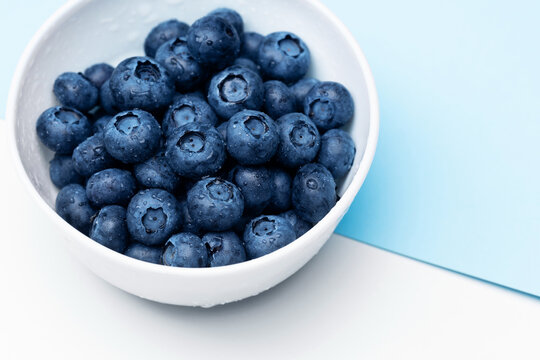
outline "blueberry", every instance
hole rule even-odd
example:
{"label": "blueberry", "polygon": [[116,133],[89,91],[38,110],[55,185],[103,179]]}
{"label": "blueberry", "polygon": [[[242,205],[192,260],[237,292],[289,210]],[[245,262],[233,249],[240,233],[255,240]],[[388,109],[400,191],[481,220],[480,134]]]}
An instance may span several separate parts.
{"label": "blueberry", "polygon": [[95,211],[90,205],[84,188],[78,184],[71,184],[62,188],[58,194],[56,200],[55,208],[58,215],[75,228],[84,234],[88,234]]}
{"label": "blueberry", "polygon": [[77,145],[91,135],[91,124],[85,116],[77,110],[60,106],[47,109],[43,112],[38,119],[36,125],[37,134],[43,144],[53,151],[62,154],[70,154]]}
{"label": "blueberry", "polygon": [[293,84],[290,88],[292,92],[295,99],[296,105],[296,110],[300,112],[304,112],[304,100],[307,95],[314,85],[318,84],[319,80],[312,78],[304,78]]}
{"label": "blueberry", "polygon": [[239,13],[232,9],[228,8],[219,8],[210,12],[208,15],[212,15],[217,16],[225,20],[231,24],[235,29],[237,33],[240,37],[243,35],[244,27],[243,19]]}
{"label": "blueberry", "polygon": [[101,108],[108,114],[113,115],[121,111],[117,107],[114,99],[112,93],[110,86],[110,80],[107,80],[100,89],[100,102]]}
{"label": "blueberry", "polygon": [[49,170],[51,180],[56,187],[61,188],[69,184],[82,184],[84,181],[84,177],[79,174],[75,169],[71,156],[67,155],[55,154],[54,158],[50,161],[50,165]]}
{"label": "blueberry", "polygon": [[148,111],[163,109],[171,103],[174,93],[174,79],[170,77],[168,73],[164,67],[153,59],[146,57],[131,57],[121,62],[116,68],[110,78],[109,84],[115,106],[121,110],[140,109]]}
{"label": "blueberry", "polygon": [[159,47],[166,42],[171,39],[187,35],[190,26],[186,24],[175,19],[171,19],[163,22],[154,27],[147,36],[144,43],[144,50],[146,55],[150,57],[154,57]]}
{"label": "blueberry", "polygon": [[238,222],[242,215],[244,208],[244,198],[238,188],[233,183],[216,178],[206,178],[196,183],[194,187],[190,189],[187,195],[187,202],[189,214],[191,214],[198,227],[204,230],[217,231],[222,231],[230,229]]}
{"label": "blueberry", "polygon": [[286,114],[294,112],[296,108],[295,97],[289,87],[282,82],[275,80],[264,82],[265,95],[264,96],[264,104],[263,109],[269,116],[276,119]]}
{"label": "blueberry", "polygon": [[181,215],[182,216],[183,224],[182,231],[185,232],[189,232],[194,234],[198,234],[200,231],[199,227],[196,222],[192,217],[189,212],[188,206],[187,204],[187,200],[184,200],[180,202]]}
{"label": "blueberry", "polygon": [[84,75],[96,88],[100,89],[103,84],[109,79],[114,69],[111,65],[104,63],[100,63],[93,65],[88,68],[84,71]]}
{"label": "blueberry", "polygon": [[210,267],[216,267],[234,264],[246,261],[246,253],[241,240],[234,232],[211,232],[206,234],[201,238],[207,250],[209,258],[209,263]]}
{"label": "blueberry", "polygon": [[288,84],[293,83],[304,77],[308,70],[310,63],[310,52],[306,45],[299,37],[292,33],[288,32],[275,32],[266,36],[259,46],[258,63],[264,76],[269,79],[273,79],[282,81]]}
{"label": "blueberry", "polygon": [[317,126],[320,130],[327,130],[343,126],[352,119],[354,111],[354,102],[348,90],[342,84],[334,82],[319,82],[309,91],[304,100],[304,112]]}
{"label": "blueberry", "polygon": [[98,89],[86,78],[81,73],[67,72],[60,75],[55,81],[53,90],[59,102],[64,106],[73,108],[83,112],[89,111],[97,105],[98,101]]}
{"label": "blueberry", "polygon": [[160,188],[172,193],[176,190],[180,182],[180,178],[178,176],[170,167],[166,159],[164,151],[160,151],[153,157],[145,161],[134,166],[134,175],[141,187],[146,188]]}
{"label": "blueberry", "polygon": [[218,69],[222,69],[231,64],[238,55],[240,48],[240,38],[234,26],[219,16],[209,15],[197,20],[190,28],[187,35],[187,44],[191,54],[198,62]]}
{"label": "blueberry", "polygon": [[92,129],[94,134],[101,133],[103,132],[106,125],[112,117],[112,115],[104,115],[100,117],[92,124]]}
{"label": "blueberry", "polygon": [[313,163],[302,166],[298,171],[293,181],[292,196],[292,204],[297,214],[303,219],[314,224],[321,220],[331,209],[336,204],[336,185],[332,174],[323,166],[317,163]]}
{"label": "blueberry", "polygon": [[143,261],[156,264],[161,264],[161,259],[162,249],[160,248],[153,247],[134,242],[128,246],[124,253],[127,256]]}
{"label": "blueberry", "polygon": [[253,71],[258,74],[260,69],[256,63],[250,59],[242,57],[238,57],[240,58],[236,58],[233,64],[233,65],[247,68]]}
{"label": "blueberry", "polygon": [[98,134],[91,136],[81,143],[74,149],[72,157],[74,166],[77,172],[85,177],[88,177],[97,172],[114,166],[116,160],[106,151],[102,133],[98,133]]}
{"label": "blueberry", "polygon": [[142,162],[153,156],[159,148],[161,139],[161,130],[159,125],[155,119],[151,114],[141,110],[133,110],[119,113],[110,120],[104,129],[104,141],[107,151],[115,158],[125,163],[137,163]]}
{"label": "blueberry", "polygon": [[215,174],[220,169],[224,162],[225,158],[225,146],[222,138],[218,131],[210,125],[197,123],[189,123],[179,128],[168,138],[167,143],[166,157],[169,164],[176,173],[182,176],[195,179],[203,176]]}
{"label": "blueberry", "polygon": [[291,176],[285,171],[278,168],[274,168],[270,170],[271,174],[272,190],[272,196],[270,202],[265,211],[265,213],[279,213],[288,210],[291,206],[291,202],[292,180]]}
{"label": "blueberry", "polygon": [[258,54],[260,45],[265,37],[259,33],[253,32],[244,32],[241,38],[241,47],[239,56],[244,57],[250,59],[255,62],[259,61],[258,60]]}
{"label": "blueberry", "polygon": [[228,121],[226,121],[222,123],[216,128],[221,135],[226,145],[227,143],[227,135]]}
{"label": "blueberry", "polygon": [[279,118],[277,122],[280,137],[280,141],[276,156],[277,161],[283,166],[291,168],[295,168],[308,163],[315,159],[320,147],[320,136],[316,126],[308,117],[300,113],[290,113]]}
{"label": "blueberry", "polygon": [[271,173],[267,168],[261,167],[248,167],[239,165],[232,169],[229,175],[229,180],[238,187],[242,193],[244,198],[245,213],[254,216],[259,215],[270,202],[273,192],[273,188],[271,180]]}
{"label": "blueberry", "polygon": [[157,51],[155,58],[169,73],[175,83],[177,91],[188,91],[194,88],[206,79],[206,71],[204,67],[196,61],[187,48],[186,37],[178,37],[172,39],[161,45]]}
{"label": "blueberry", "polygon": [[162,189],[149,189],[138,192],[131,200],[127,209],[127,224],[129,233],[134,240],[149,246],[154,246],[163,244],[170,236],[181,228],[182,222],[180,208],[179,204],[173,195]]}
{"label": "blueberry", "polygon": [[209,103],[218,115],[227,119],[238,112],[247,109],[256,110],[260,109],[263,104],[264,98],[264,88],[262,80],[258,74],[244,67],[238,66],[232,66],[215,75],[210,82],[208,93],[208,99]]}
{"label": "blueberry", "polygon": [[279,215],[284,218],[290,222],[295,232],[297,239],[311,229],[311,224],[299,217],[294,210],[290,210]]}
{"label": "blueberry", "polygon": [[296,239],[295,233],[289,221],[279,216],[268,216],[264,215],[251,220],[246,227],[244,233],[244,241],[247,254],[250,259],[257,258],[266,255],[287,245]]}
{"label": "blueberry", "polygon": [[86,189],[87,197],[92,205],[99,208],[105,205],[119,204],[120,205],[126,205],[135,193],[136,189],[136,183],[134,178],[129,171],[112,168],[100,171],[92,175],[87,182]]}
{"label": "blueberry", "polygon": [[116,205],[104,206],[95,218],[92,226],[90,230],[90,238],[112,250],[122,253],[126,248],[129,236],[127,231],[126,218],[126,211],[123,207]]}
{"label": "blueberry", "polygon": [[163,265],[169,266],[193,268],[208,267],[208,255],[205,247],[201,239],[197,235],[189,233],[178,233],[180,234],[173,235],[166,243],[163,250],[162,257]]}
{"label": "blueberry", "polygon": [[344,176],[351,169],[354,159],[356,151],[355,145],[353,140],[347,132],[339,129],[333,129],[326,132],[321,138],[321,147],[317,159],[318,162],[326,167],[331,172],[335,179],[338,179]]}
{"label": "blueberry", "polygon": [[191,123],[207,124],[213,126],[215,126],[217,122],[217,117],[212,109],[205,100],[195,95],[183,95],[176,98],[174,102],[169,108],[162,122],[162,128],[166,137],[170,137],[176,129],[186,124]]}
{"label": "blueberry", "polygon": [[269,161],[274,155],[277,149],[279,141],[278,130],[276,123],[267,115],[262,112],[250,110],[245,110],[232,116],[228,122],[227,129],[227,149],[230,155],[237,160],[240,164],[249,165],[263,164]]}

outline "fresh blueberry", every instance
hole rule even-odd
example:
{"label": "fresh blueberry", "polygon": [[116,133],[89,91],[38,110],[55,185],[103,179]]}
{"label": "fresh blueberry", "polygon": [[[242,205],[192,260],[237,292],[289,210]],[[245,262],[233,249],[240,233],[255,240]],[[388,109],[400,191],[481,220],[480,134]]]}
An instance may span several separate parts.
{"label": "fresh blueberry", "polygon": [[56,200],[55,208],[58,215],[75,228],[84,234],[88,234],[95,211],[90,205],[84,188],[78,184],[71,184],[62,188],[58,194]]}
{"label": "fresh blueberry", "polygon": [[172,39],[161,45],[157,51],[155,58],[169,73],[175,82],[176,89],[180,91],[188,91],[194,88],[206,79],[206,71],[204,67],[196,61],[187,48],[186,37],[178,37]]}
{"label": "fresh blueberry", "polygon": [[51,180],[56,187],[61,188],[67,185],[72,184],[82,184],[84,181],[84,177],[79,174],[75,169],[73,162],[72,157],[68,155],[55,154],[54,158],[50,161],[50,165],[49,170]]}
{"label": "fresh blueberry", "polygon": [[146,55],[150,57],[154,57],[159,47],[166,42],[171,39],[187,35],[190,26],[186,24],[175,19],[171,19],[163,22],[154,27],[147,36],[144,43],[144,50]]}
{"label": "fresh blueberry", "polygon": [[291,176],[285,171],[278,168],[274,168],[270,170],[271,174],[272,190],[272,196],[270,202],[265,211],[265,213],[279,213],[288,210],[291,206],[291,202],[292,180]]}
{"label": "fresh blueberry", "polygon": [[319,83],[319,80],[312,78],[305,78],[300,80],[290,87],[291,90],[295,99],[296,105],[296,110],[300,112],[304,112],[304,100],[309,92],[315,85]]}
{"label": "fresh blueberry", "polygon": [[336,204],[336,185],[332,174],[322,165],[316,163],[312,163],[303,166],[299,169],[293,181],[292,196],[292,204],[297,214],[303,219],[314,224],[321,220],[331,209]]}
{"label": "fresh blueberry", "polygon": [[96,88],[100,89],[103,84],[109,79],[114,69],[111,65],[104,63],[100,63],[93,65],[88,68],[84,71],[84,75]]}
{"label": "fresh blueberry", "polygon": [[311,229],[311,224],[299,217],[294,210],[290,210],[286,212],[279,215],[288,220],[291,224],[296,234],[297,239]]}
{"label": "fresh blueberry", "polygon": [[226,121],[222,123],[216,128],[221,135],[226,145],[227,143],[227,135],[228,121]]}
{"label": "fresh blueberry", "polygon": [[142,162],[153,156],[159,148],[161,140],[161,130],[159,124],[151,114],[141,110],[133,110],[119,113],[110,120],[105,127],[104,132],[104,141],[107,151],[115,158],[125,163],[137,163]]}
{"label": "fresh blueberry", "polygon": [[170,77],[166,69],[160,64],[153,59],[146,57],[131,57],[121,62],[116,68],[110,78],[109,84],[116,107],[121,110],[140,109],[148,111],[163,109],[171,103],[174,93],[174,79]]}
{"label": "fresh blueberry", "polygon": [[54,93],[61,104],[64,106],[73,108],[83,112],[89,111],[97,105],[98,101],[98,89],[86,78],[81,73],[67,72],[60,75],[55,81],[53,89]]}
{"label": "fresh blueberry", "polygon": [[240,58],[236,58],[233,64],[233,65],[247,68],[255,72],[255,73],[259,74],[259,68],[257,64],[249,58],[239,57]]}
{"label": "fresh blueberry", "polygon": [[117,205],[104,206],[95,218],[92,226],[90,230],[90,238],[112,250],[122,253],[126,248],[129,237],[127,230],[126,219],[126,209]]}
{"label": "fresh blueberry", "polygon": [[209,263],[210,267],[216,267],[234,264],[246,261],[246,252],[241,240],[234,232],[211,232],[206,234],[201,238],[206,248],[209,256]]}
{"label": "fresh blueberry", "polygon": [[208,92],[208,99],[209,103],[218,115],[228,120],[233,115],[245,109],[256,110],[260,109],[263,104],[264,98],[264,88],[263,83],[259,75],[253,71],[241,66],[232,66],[215,75],[211,80]]}
{"label": "fresh blueberry", "polygon": [[232,116],[228,122],[227,129],[227,149],[230,155],[243,165],[254,165],[267,163],[275,154],[279,143],[278,128],[275,122],[269,116],[262,112],[250,110],[245,110]]}
{"label": "fresh blueberry", "polygon": [[331,129],[321,136],[321,147],[318,156],[317,161],[328,169],[336,179],[343,177],[351,169],[354,159],[356,151],[354,141],[348,133],[339,129]]}
{"label": "fresh blueberry", "polygon": [[108,114],[113,115],[121,111],[117,107],[114,99],[112,93],[110,86],[110,80],[107,80],[100,89],[100,102],[101,108]]}
{"label": "fresh blueberry", "polygon": [[38,119],[36,125],[37,134],[43,144],[53,151],[62,154],[70,154],[76,146],[92,134],[91,125],[87,118],[77,110],[60,106],[47,109],[43,112]]}
{"label": "fresh blueberry", "polygon": [[243,238],[247,254],[250,259],[254,259],[266,255],[287,245],[296,239],[295,233],[289,221],[279,216],[268,216],[264,215],[254,219],[246,226]]}
{"label": "fresh blueberry", "polygon": [[133,239],[148,246],[154,246],[163,244],[170,236],[181,228],[182,222],[181,213],[179,204],[173,195],[162,189],[146,189],[136,194],[131,200],[127,209],[127,224],[129,233]]}
{"label": "fresh blueberry", "polygon": [[202,241],[197,235],[189,233],[180,233],[172,236],[166,243],[163,250],[162,257],[163,265],[179,267],[196,268],[207,267],[209,261],[207,252],[205,246]]}
{"label": "fresh blueberry", "polygon": [[316,126],[308,117],[300,113],[290,113],[279,118],[277,122],[280,137],[280,141],[276,156],[277,161],[283,166],[290,168],[295,168],[308,163],[315,159],[320,147],[320,136]]}
{"label": "fresh blueberry", "polygon": [[243,195],[244,201],[245,213],[254,216],[259,215],[270,202],[273,194],[273,189],[270,172],[267,168],[261,167],[248,167],[239,165],[232,169],[229,175],[229,180],[239,188]]}
{"label": "fresh blueberry", "polygon": [[306,45],[299,37],[292,33],[288,32],[275,32],[266,36],[259,46],[258,63],[264,76],[269,79],[273,79],[282,81],[288,84],[293,83],[304,77],[308,70],[310,63],[310,52]]}
{"label": "fresh blueberry", "polygon": [[100,171],[92,175],[87,182],[86,187],[87,197],[92,205],[99,208],[105,205],[119,204],[120,205],[126,205],[135,193],[136,189],[136,183],[134,178],[129,171],[112,168]]}
{"label": "fresh blueberry", "polygon": [[200,123],[189,123],[179,128],[168,138],[167,143],[166,157],[169,164],[176,173],[182,176],[196,179],[208,175],[214,174],[220,169],[224,162],[226,156],[225,151],[225,146],[222,138],[218,131],[213,127],[209,125]]}
{"label": "fresh blueberry", "polygon": [[217,117],[212,109],[205,100],[195,95],[183,95],[176,98],[174,102],[169,108],[162,122],[162,127],[164,134],[168,139],[176,129],[186,124],[191,123],[207,124],[213,126],[215,126],[217,122]]}
{"label": "fresh blueberry", "polygon": [[219,8],[210,12],[208,15],[212,15],[217,16],[225,20],[231,24],[235,29],[237,33],[240,37],[243,35],[244,27],[243,19],[239,13],[232,9],[228,8]]}
{"label": "fresh blueberry", "polygon": [[244,210],[244,197],[238,188],[233,183],[216,178],[206,178],[196,183],[194,187],[190,189],[187,195],[187,200],[188,210],[199,228],[211,231],[223,231],[232,228],[240,219]]}
{"label": "fresh blueberry", "polygon": [[172,193],[176,190],[180,182],[180,178],[178,176],[170,167],[166,159],[164,151],[160,151],[154,156],[144,162],[134,165],[134,175],[141,187],[146,188],[160,188]]}
{"label": "fresh blueberry", "polygon": [[128,246],[124,253],[127,256],[143,261],[156,264],[161,264],[161,259],[162,249],[160,248],[148,246],[135,242]]}
{"label": "fresh blueberry", "polygon": [[196,222],[192,217],[189,212],[188,206],[187,204],[187,200],[184,200],[180,202],[181,215],[183,220],[183,222],[182,231],[191,233],[195,234],[199,234],[200,233],[200,229]]}
{"label": "fresh blueberry", "polygon": [[327,130],[343,126],[352,119],[354,111],[354,102],[349,92],[342,84],[334,82],[319,82],[309,91],[304,100],[304,112],[317,126],[320,130]]}
{"label": "fresh blueberry", "polygon": [[258,54],[260,45],[265,37],[259,33],[253,32],[244,32],[241,38],[241,47],[239,56],[251,59],[252,61],[257,62],[258,60]]}
{"label": "fresh blueberry", "polygon": [[103,133],[104,129],[106,125],[112,117],[112,115],[104,115],[100,117],[92,124],[92,129],[94,134],[101,133]]}
{"label": "fresh blueberry", "polygon": [[74,166],[77,172],[85,177],[88,177],[97,172],[114,166],[116,161],[107,151],[105,148],[102,132],[92,136],[81,143],[74,149],[72,157]]}
{"label": "fresh blueberry", "polygon": [[275,80],[264,82],[265,95],[264,96],[264,104],[263,109],[269,116],[275,119],[287,114],[295,111],[296,107],[295,99],[293,94],[289,87],[282,82]]}

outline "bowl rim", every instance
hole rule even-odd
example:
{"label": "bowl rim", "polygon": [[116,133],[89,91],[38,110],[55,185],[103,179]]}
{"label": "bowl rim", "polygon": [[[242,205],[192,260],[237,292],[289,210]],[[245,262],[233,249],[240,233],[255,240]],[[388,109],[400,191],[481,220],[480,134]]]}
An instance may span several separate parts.
{"label": "bowl rim", "polygon": [[191,268],[173,267],[150,263],[138,260],[112,250],[94,241],[88,236],[78,231],[62,219],[45,201],[31,182],[29,177],[24,168],[17,145],[16,134],[16,111],[18,104],[18,95],[25,75],[25,71],[32,59],[37,46],[55,30],[59,21],[71,16],[92,0],[71,0],[63,5],[51,15],[33,36],[21,56],[18,63],[10,85],[6,114],[6,118],[8,125],[8,141],[16,171],[27,189],[30,196],[56,225],[69,236],[69,241],[76,241],[111,261],[118,263],[123,266],[135,268],[143,272],[158,273],[169,275],[203,278],[249,271],[259,268],[265,267],[270,263],[277,263],[288,254],[304,247],[315,238],[322,229],[330,227],[332,223],[338,223],[340,219],[347,211],[364,181],[374,158],[379,132],[379,103],[374,78],[366,58],[353,35],[337,16],[318,0],[295,0],[315,8],[330,20],[339,31],[353,51],[363,73],[367,89],[368,101],[370,108],[368,136],[363,156],[350,184],[342,196],[328,214],[303,235],[291,243],[267,255],[240,263],[221,267]]}

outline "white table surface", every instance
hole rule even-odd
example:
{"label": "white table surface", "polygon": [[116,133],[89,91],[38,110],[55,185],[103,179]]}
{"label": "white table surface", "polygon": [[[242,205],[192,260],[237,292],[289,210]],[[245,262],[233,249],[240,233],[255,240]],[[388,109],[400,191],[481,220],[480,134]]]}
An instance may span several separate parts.
{"label": "white table surface", "polygon": [[4,167],[0,180],[2,245],[0,252],[0,283],[4,290],[0,300],[0,359],[308,359],[539,359],[540,301],[535,299],[402,257],[335,235],[315,259],[290,279],[266,293],[241,302],[209,309],[177,307],[159,304],[140,299],[116,289],[95,276],[70,256],[57,232],[25,193],[13,168],[5,142],[5,126],[3,120],[0,124],[1,139],[0,162]]}

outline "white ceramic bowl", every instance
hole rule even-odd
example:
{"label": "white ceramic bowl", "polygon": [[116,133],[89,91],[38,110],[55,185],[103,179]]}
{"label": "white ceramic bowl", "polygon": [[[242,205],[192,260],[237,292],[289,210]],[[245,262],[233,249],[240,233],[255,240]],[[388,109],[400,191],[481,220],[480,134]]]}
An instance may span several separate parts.
{"label": "white ceramic bowl", "polygon": [[[366,177],[375,152],[379,124],[377,96],[373,78],[366,60],[354,38],[341,22],[318,1],[302,0],[191,0],[78,0],[68,2],[45,23],[28,45],[19,63],[11,87],[7,112],[12,150],[15,156],[18,170],[37,206],[41,207],[49,219],[58,226],[69,247],[79,260],[100,277],[123,290],[141,297],[164,303],[207,307],[234,301],[258,294],[286,279],[310,260],[328,239],[347,210]],[[321,79],[341,82],[349,89],[355,101],[355,117],[348,129],[356,142],[357,152],[353,167],[346,179],[340,184],[339,193],[341,198],[327,216],[303,236],[284,248],[261,258],[226,267],[197,269],[167,267],[138,261],[108,249],[80,233],[65,222],[54,212],[54,201],[58,191],[50,181],[48,167],[53,154],[39,143],[35,129],[35,122],[42,111],[56,103],[51,89],[55,78],[64,71],[80,71],[93,63],[106,61],[114,65],[125,57],[142,54],[142,45],[147,32],[159,22],[174,17],[190,23],[215,8],[224,6],[234,8],[243,15],[246,31],[258,31],[263,34],[281,30],[294,32],[304,39],[311,51],[312,59],[310,75]]]}

